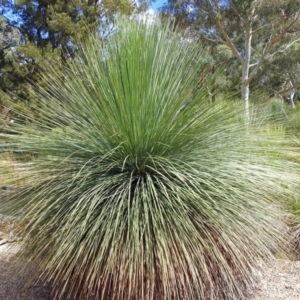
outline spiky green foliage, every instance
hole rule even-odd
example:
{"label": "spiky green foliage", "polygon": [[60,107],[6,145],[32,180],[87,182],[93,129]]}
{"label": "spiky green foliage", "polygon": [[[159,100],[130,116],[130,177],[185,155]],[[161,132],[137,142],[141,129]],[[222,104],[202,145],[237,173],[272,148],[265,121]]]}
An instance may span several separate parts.
{"label": "spiky green foliage", "polygon": [[230,106],[209,104],[208,86],[199,87],[198,83],[204,52],[179,34],[157,24],[146,24],[127,22],[118,27],[118,33],[104,46],[99,39],[92,37],[82,48],[80,59],[65,69],[65,80],[61,82],[53,66],[47,70],[48,88],[37,92],[39,100],[38,115],[27,125],[13,125],[17,134],[12,134],[7,144],[32,154],[36,157],[25,169],[32,172],[28,186],[8,200],[15,213],[20,208],[24,230],[25,253],[41,262],[46,278],[53,279],[57,298],[65,299],[67,294],[82,296],[86,299],[148,299],[243,299],[253,283],[253,271],[260,260],[272,254],[284,232],[277,198],[284,200],[296,178],[280,155],[276,153],[279,137],[274,141],[271,134],[263,138],[264,130],[249,121],[247,128]]}

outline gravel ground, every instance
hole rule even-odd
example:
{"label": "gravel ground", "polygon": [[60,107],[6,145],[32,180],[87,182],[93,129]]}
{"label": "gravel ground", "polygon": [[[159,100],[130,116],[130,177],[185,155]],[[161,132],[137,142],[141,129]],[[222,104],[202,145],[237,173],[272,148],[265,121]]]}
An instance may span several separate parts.
{"label": "gravel ground", "polygon": [[[36,271],[36,269],[33,264],[27,264],[26,268],[24,268],[25,263],[23,263],[20,261],[14,261],[12,258],[8,259],[6,250],[1,256],[1,252],[5,245],[1,245],[0,248],[0,300],[53,300],[50,294],[50,286],[41,282],[30,283],[28,279],[32,278]],[[11,250],[15,252],[12,248]]]}
{"label": "gravel ground", "polygon": [[264,272],[264,274],[260,274],[260,278],[257,289],[254,295],[251,300],[300,300],[300,261],[294,261],[278,259],[269,263],[269,264]]}

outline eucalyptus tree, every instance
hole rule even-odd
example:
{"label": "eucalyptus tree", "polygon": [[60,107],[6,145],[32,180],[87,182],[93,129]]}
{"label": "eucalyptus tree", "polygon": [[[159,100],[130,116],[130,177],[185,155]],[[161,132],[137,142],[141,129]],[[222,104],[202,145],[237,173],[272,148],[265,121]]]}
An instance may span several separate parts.
{"label": "eucalyptus tree", "polygon": [[[241,96],[248,114],[249,108],[249,103],[250,83],[258,73],[264,63],[273,57],[278,52],[284,53],[294,43],[299,40],[300,22],[300,0],[288,0],[284,1],[276,0],[272,1],[256,0],[188,0],[184,1],[176,0],[169,0],[163,11],[170,14],[177,16],[178,22],[192,29],[193,34],[201,34],[202,37],[211,42],[225,45],[229,47],[241,66]],[[263,47],[256,47],[259,43]],[[281,43],[283,47],[278,47]]]}
{"label": "eucalyptus tree", "polygon": [[258,75],[257,82],[259,84],[269,91],[270,95],[273,95],[280,98],[284,99],[289,102],[292,108],[295,108],[295,101],[300,88],[300,44],[298,41],[288,49],[284,54],[280,51],[275,55],[267,62],[263,66]]}

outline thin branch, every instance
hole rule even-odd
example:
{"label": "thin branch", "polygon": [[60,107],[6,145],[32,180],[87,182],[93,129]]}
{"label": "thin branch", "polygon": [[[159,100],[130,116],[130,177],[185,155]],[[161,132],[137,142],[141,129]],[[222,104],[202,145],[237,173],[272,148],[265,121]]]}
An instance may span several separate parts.
{"label": "thin branch", "polygon": [[269,40],[264,49],[262,55],[260,59],[257,63],[255,67],[252,71],[249,76],[248,81],[251,82],[251,81],[257,73],[262,64],[266,58],[266,57],[274,45],[284,37],[284,35],[283,33],[277,34],[276,32],[278,28],[279,28],[283,21],[283,19],[279,19],[281,20],[278,20],[273,28],[272,32],[270,36]]}
{"label": "thin branch", "polygon": [[276,55],[280,53],[285,53],[288,49],[289,48],[295,43],[300,41],[300,38],[297,39],[293,41],[284,48],[285,49],[280,49],[269,55],[268,55],[266,59],[269,59]]}
{"label": "thin branch", "polygon": [[266,25],[261,26],[254,30],[253,29],[253,33],[254,33],[266,27],[270,26],[270,24],[266,24]]}
{"label": "thin branch", "polygon": [[239,53],[237,49],[230,38],[229,37],[227,33],[224,29],[221,23],[220,22],[219,17],[216,18],[216,23],[217,27],[222,34],[225,40],[225,44],[233,51],[234,55],[238,58],[242,65],[244,64],[244,60],[240,53]]}
{"label": "thin branch", "polygon": [[222,39],[222,38],[215,34],[214,33],[214,38],[210,38],[209,36],[204,33],[201,33],[202,36],[208,41],[215,42],[219,43],[226,44],[226,41]]}

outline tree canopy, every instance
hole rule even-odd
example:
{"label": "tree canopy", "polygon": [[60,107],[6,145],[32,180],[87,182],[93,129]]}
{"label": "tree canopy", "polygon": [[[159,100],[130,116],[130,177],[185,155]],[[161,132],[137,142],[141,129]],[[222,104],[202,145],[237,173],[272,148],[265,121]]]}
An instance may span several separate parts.
{"label": "tree canopy", "polygon": [[[42,69],[44,69],[48,60],[59,60],[62,64],[73,59],[76,54],[77,46],[76,41],[82,40],[88,36],[93,29],[103,27],[117,14],[124,14],[128,15],[137,10],[137,1],[121,0],[116,1],[108,0],[101,1],[93,0],[76,0],[72,1],[56,0],[17,0],[13,5],[11,1],[4,1],[1,7],[3,14],[9,12],[10,18],[1,17],[0,22],[0,63],[1,67],[0,88],[1,103],[17,99],[30,100],[32,91],[30,83],[34,82],[38,86],[43,84],[40,74]],[[143,8],[143,5],[138,5],[139,10]]]}
{"label": "tree canopy", "polygon": [[177,23],[189,28],[193,35],[200,36],[208,42],[211,43],[226,45],[232,52],[241,67],[240,81],[242,98],[245,102],[247,108],[249,104],[249,90],[251,81],[254,79],[267,61],[271,61],[277,53],[284,54],[293,44],[299,40],[300,26],[300,1],[296,0],[276,1],[250,0],[226,0],[222,1],[216,0],[189,0],[183,1],[173,0],[169,0],[163,9],[164,14],[175,16]]}

